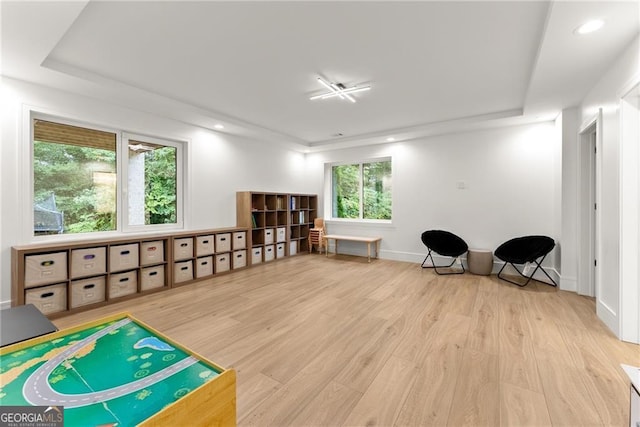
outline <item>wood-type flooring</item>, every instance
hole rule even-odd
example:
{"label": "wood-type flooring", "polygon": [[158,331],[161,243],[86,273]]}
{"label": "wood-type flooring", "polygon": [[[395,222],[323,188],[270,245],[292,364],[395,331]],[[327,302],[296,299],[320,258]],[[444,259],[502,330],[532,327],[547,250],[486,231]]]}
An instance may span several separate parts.
{"label": "wood-type flooring", "polygon": [[237,369],[237,418],[239,426],[624,426],[629,424],[629,383],[619,363],[640,366],[640,346],[619,341],[595,315],[595,300],[534,282],[522,289],[491,276],[461,275],[441,277],[417,264],[377,259],[370,263],[359,257],[312,254],[286,258],[166,291],[56,319],[56,326],[64,328],[125,310],[196,352],[225,367]]}

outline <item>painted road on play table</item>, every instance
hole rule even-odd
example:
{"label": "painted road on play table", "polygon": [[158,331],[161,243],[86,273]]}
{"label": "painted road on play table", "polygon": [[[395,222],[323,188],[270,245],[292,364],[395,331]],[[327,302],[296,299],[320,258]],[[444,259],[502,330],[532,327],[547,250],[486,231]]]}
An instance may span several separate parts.
{"label": "painted road on play table", "polygon": [[198,362],[194,357],[190,356],[170,366],[144,378],[115,387],[100,391],[73,395],[60,393],[54,390],[48,380],[50,373],[70,356],[90,343],[131,322],[131,319],[123,319],[97,332],[74,344],[39,367],[26,381],[23,387],[23,394],[26,400],[33,405],[47,406],[52,405],[62,405],[66,408],[74,408],[98,403],[116,398],[139,390],[161,381],[166,378]]}

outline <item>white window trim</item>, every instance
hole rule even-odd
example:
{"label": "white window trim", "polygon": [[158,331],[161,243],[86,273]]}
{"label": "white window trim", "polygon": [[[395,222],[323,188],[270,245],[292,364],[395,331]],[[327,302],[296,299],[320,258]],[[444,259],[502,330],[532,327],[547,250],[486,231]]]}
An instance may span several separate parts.
{"label": "white window trim", "polygon": [[[388,220],[374,219],[368,219],[362,218],[364,198],[363,199],[362,172],[362,164],[367,163],[390,161],[392,165],[392,182],[394,182],[395,169],[393,166],[393,156],[379,157],[345,161],[325,163],[325,199],[330,203],[325,203],[324,212],[325,221],[329,223],[371,226],[388,226],[393,225],[395,192],[392,191],[392,219]],[[360,218],[339,218],[333,217],[333,175],[332,168],[335,166],[348,165],[359,164],[360,168],[359,174],[360,182],[359,190],[360,192]]]}
{"label": "white window trim", "polygon": [[[90,123],[85,121],[51,113],[45,113],[35,109],[28,108],[27,113],[24,115],[27,119],[25,125],[26,131],[23,133],[27,136],[25,147],[28,153],[25,157],[27,158],[26,168],[24,169],[27,173],[21,174],[26,178],[24,183],[26,190],[21,194],[29,194],[23,201],[23,212],[29,212],[21,217],[27,221],[22,227],[28,237],[27,241],[39,242],[67,240],[85,240],[89,237],[99,239],[112,237],[120,233],[119,226],[120,222],[119,213],[116,205],[117,223],[116,229],[111,231],[100,231],[88,233],[56,234],[35,236],[33,228],[34,222],[34,213],[33,209],[34,195],[34,171],[33,167],[34,159],[33,132],[33,122],[38,119],[73,126],[78,126],[113,133],[116,135],[116,147],[120,146],[121,142],[121,131],[111,127]],[[116,189],[116,204],[120,201],[121,186],[118,185]],[[116,170],[118,174],[119,162],[117,159],[116,166]]]}

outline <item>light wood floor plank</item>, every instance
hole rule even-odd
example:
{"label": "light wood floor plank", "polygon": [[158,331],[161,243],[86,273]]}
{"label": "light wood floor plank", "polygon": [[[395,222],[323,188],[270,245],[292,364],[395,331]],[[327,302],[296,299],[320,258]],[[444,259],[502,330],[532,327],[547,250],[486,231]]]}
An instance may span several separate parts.
{"label": "light wood floor plank", "polygon": [[444,281],[443,286],[449,286],[453,292],[447,300],[446,311],[471,317],[474,311],[474,307],[476,299],[476,295],[478,290],[478,281],[480,280],[480,276],[468,274],[459,276],[448,276]]}
{"label": "light wood floor plank", "polygon": [[395,270],[393,274],[389,277],[383,285],[369,295],[368,298],[383,301],[388,299],[398,292],[398,289],[405,287],[407,283],[416,283],[411,280],[411,276],[413,275],[413,267],[407,264],[405,269],[401,269]]}
{"label": "light wood floor plank", "polygon": [[[426,309],[426,314],[431,321],[438,321],[448,313],[451,311],[451,307],[455,307],[456,303],[455,294],[456,290],[456,286],[450,286],[451,282],[445,275],[445,278],[437,277],[438,281],[425,283],[425,286],[429,286],[429,291],[430,297],[425,307]],[[429,274],[436,274],[430,271],[429,273],[423,273],[424,275]],[[460,309],[456,311],[461,311]]]}
{"label": "light wood floor plank", "polygon": [[489,354],[498,355],[500,350],[499,345],[499,302],[494,293],[482,291],[478,291],[472,315],[473,322],[468,337],[468,348],[480,351]]}
{"label": "light wood floor plank", "polygon": [[534,348],[535,356],[537,360],[545,360],[558,362],[570,366],[574,363],[573,359],[567,346],[554,319],[550,314],[541,312],[539,307],[543,302],[534,298],[532,298],[533,303],[522,307],[526,315],[528,326],[531,333],[531,338]]}
{"label": "light wood floor plank", "polygon": [[343,425],[348,426],[389,426],[393,425],[416,378],[417,368],[412,362],[392,356],[380,370],[373,382],[353,409]]}
{"label": "light wood floor plank", "polygon": [[[218,334],[225,334],[231,329],[239,327],[242,324],[229,316],[216,313],[213,313],[208,315],[204,315],[185,323],[179,323],[174,326],[170,326],[163,329],[168,336],[176,337],[176,341],[181,341],[181,337],[188,337],[189,347],[196,351],[203,350],[211,344],[211,336]],[[194,330],[194,322],[201,324],[207,324],[212,326],[206,328],[199,328]]]}
{"label": "light wood floor plank", "polygon": [[578,368],[549,360],[544,363],[539,363],[539,369],[550,417],[554,425],[567,426],[575,425],[588,426],[605,425],[595,409],[594,404],[581,378],[583,372]]}
{"label": "light wood floor plank", "polygon": [[428,366],[425,367],[425,357],[431,353],[440,352],[445,348],[449,346],[454,346],[460,349],[464,349],[467,344],[468,334],[473,320],[469,317],[451,313],[447,313],[442,319],[435,323],[428,331],[425,338],[418,347],[416,352],[411,359],[416,365],[428,369]]}
{"label": "light wood floor plank", "polygon": [[547,291],[538,300],[536,304],[542,311],[546,313],[549,318],[553,318],[556,324],[561,324],[570,325],[574,327],[579,327],[582,323],[580,317],[573,308],[571,303],[561,296],[561,294],[568,293],[567,291]]}
{"label": "light wood floor plank", "polygon": [[615,403],[629,395],[622,390],[625,383],[619,377],[617,371],[619,367],[609,363],[604,351],[594,342],[586,329],[565,326],[561,326],[561,333],[568,344],[577,366],[585,373],[580,378],[583,382],[591,398],[598,413],[605,424],[614,425],[623,425],[627,419],[627,414],[625,410]]}
{"label": "light wood floor plank", "polygon": [[500,421],[500,425],[506,427],[516,426],[523,427],[543,427],[552,425],[549,415],[544,395],[508,383],[500,383],[500,400],[501,404],[500,413],[501,417]]}
{"label": "light wood floor plank", "polygon": [[355,406],[362,397],[362,393],[356,391],[335,381],[331,381],[317,396],[312,402],[308,405],[291,421],[291,425],[296,426],[337,426],[342,425]]}
{"label": "light wood floor plank", "polygon": [[447,424],[449,426],[495,426],[500,424],[500,407],[498,356],[465,349],[460,368],[458,380]]}
{"label": "light wood floor plank", "polygon": [[459,377],[459,368],[462,364],[463,351],[471,319],[465,316],[451,314],[434,325],[430,339],[425,340],[424,350],[420,352],[421,356],[417,359],[421,364],[416,380],[408,396],[396,422],[397,426],[442,426],[447,424],[451,405]]}
{"label": "light wood floor plank", "polygon": [[508,301],[500,305],[501,309],[500,313],[499,342],[500,382],[507,383],[535,392],[542,392],[542,387],[539,377],[534,349],[530,331],[524,313],[524,308],[521,304]]}
{"label": "light wood floor plank", "polygon": [[244,397],[241,399],[237,399],[237,414],[246,414],[251,412],[261,403],[266,399],[276,393],[278,389],[282,387],[282,384],[259,372],[252,374],[245,370],[243,371],[243,381],[238,381],[236,393]]}
{"label": "light wood floor plank", "polygon": [[421,363],[420,355],[424,353],[425,346],[437,335],[437,331],[434,331],[434,326],[441,323],[433,320],[423,311],[420,316],[413,321],[409,323],[407,328],[404,332],[402,338],[395,349],[393,354],[398,357],[413,361],[418,364]]}
{"label": "light wood floor plank", "polygon": [[363,343],[359,350],[344,367],[341,371],[334,379],[338,382],[347,385],[351,388],[362,393],[366,392],[374,379],[384,367],[392,353],[398,344],[405,328],[407,328],[407,319],[402,317],[393,322],[387,322],[383,328],[373,334],[369,340]]}
{"label": "light wood floor plank", "polygon": [[253,366],[262,373],[279,382],[285,383],[314,359],[317,355],[328,343],[327,332],[336,333],[335,329],[338,323],[331,316],[320,315],[313,318],[308,318],[298,323],[294,321],[285,322],[291,327],[284,329],[282,333],[287,335],[287,340],[282,340],[274,331],[265,328],[247,337],[247,339],[239,340],[225,347],[225,356],[229,361],[228,366]]}

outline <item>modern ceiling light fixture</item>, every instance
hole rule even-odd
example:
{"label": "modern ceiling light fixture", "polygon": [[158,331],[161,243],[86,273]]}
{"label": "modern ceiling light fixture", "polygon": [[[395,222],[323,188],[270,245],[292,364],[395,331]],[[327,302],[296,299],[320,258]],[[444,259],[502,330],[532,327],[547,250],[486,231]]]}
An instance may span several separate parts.
{"label": "modern ceiling light fixture", "polygon": [[345,87],[342,83],[329,83],[319,77],[316,79],[331,92],[326,93],[310,97],[310,100],[322,99],[326,99],[336,97],[340,97],[340,99],[347,99],[355,104],[356,99],[351,96],[351,94],[364,91],[370,90],[372,88],[369,86],[363,86],[359,87],[355,86],[349,88]]}

